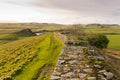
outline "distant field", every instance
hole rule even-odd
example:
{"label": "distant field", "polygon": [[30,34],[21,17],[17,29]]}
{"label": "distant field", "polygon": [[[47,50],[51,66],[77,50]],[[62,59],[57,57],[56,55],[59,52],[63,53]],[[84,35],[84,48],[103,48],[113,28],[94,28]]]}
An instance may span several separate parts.
{"label": "distant field", "polygon": [[87,32],[98,33],[111,34],[120,34],[120,26],[114,26],[106,27],[102,28],[98,26],[88,26],[90,27],[85,27],[85,31]]}
{"label": "distant field", "polygon": [[107,35],[107,36],[110,41],[109,46],[108,44],[108,48],[113,49],[120,50],[120,35]]}
{"label": "distant field", "polygon": [[6,34],[20,31],[21,30],[28,28],[32,30],[34,32],[42,30],[58,30],[63,29],[67,26],[65,25],[56,24],[48,23],[49,24],[45,23],[0,23],[0,34]]}

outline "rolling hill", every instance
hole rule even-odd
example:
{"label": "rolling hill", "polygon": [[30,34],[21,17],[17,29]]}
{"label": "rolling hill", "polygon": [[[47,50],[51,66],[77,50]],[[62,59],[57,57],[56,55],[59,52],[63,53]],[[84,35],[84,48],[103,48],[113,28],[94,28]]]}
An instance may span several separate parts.
{"label": "rolling hill", "polygon": [[16,32],[9,34],[1,34],[0,37],[0,44],[4,44],[9,42],[21,39],[27,37],[28,37],[36,35],[29,29],[24,29],[18,32]]}

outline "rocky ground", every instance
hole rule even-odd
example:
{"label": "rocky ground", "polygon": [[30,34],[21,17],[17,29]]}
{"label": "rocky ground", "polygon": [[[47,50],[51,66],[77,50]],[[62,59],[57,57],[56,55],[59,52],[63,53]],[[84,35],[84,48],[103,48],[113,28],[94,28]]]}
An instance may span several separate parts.
{"label": "rocky ground", "polygon": [[59,58],[58,62],[54,71],[51,77],[51,80],[112,80],[114,78],[114,74],[110,72],[110,71],[105,68],[106,65],[105,58],[99,55],[98,57],[97,53],[99,53],[93,49],[88,47],[78,46],[70,45],[66,45],[63,50]]}

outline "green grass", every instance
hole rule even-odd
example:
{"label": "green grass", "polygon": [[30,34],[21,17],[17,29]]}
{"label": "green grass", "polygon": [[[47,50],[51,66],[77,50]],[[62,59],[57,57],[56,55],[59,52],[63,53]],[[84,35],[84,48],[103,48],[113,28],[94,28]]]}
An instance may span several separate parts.
{"label": "green grass", "polygon": [[102,28],[98,26],[91,26],[83,28],[85,29],[85,31],[89,33],[90,32],[94,33],[98,33],[111,34],[120,34],[120,26],[114,26],[106,27]]}
{"label": "green grass", "polygon": [[95,33],[102,33],[106,35],[107,35],[107,36],[110,41],[109,45],[108,46],[109,50],[110,49],[120,50],[120,26],[111,26],[102,28],[98,26],[87,26],[89,27],[85,27],[85,31],[89,33],[92,33],[90,32]]}
{"label": "green grass", "polygon": [[[48,34],[40,36],[39,36],[27,38],[20,40],[15,41],[10,43],[5,44],[1,46],[0,47],[0,68],[1,74],[0,72],[0,77],[4,77],[12,75],[12,76],[14,79],[15,80],[30,80],[37,77],[38,72],[41,68],[42,69],[38,77],[39,80],[46,80],[50,79],[50,76],[54,68],[60,53],[63,46],[63,45],[59,39],[53,34]],[[47,71],[50,70],[52,71]]]}
{"label": "green grass", "polygon": [[107,36],[110,41],[108,47],[110,49],[120,50],[120,35],[107,35]]}

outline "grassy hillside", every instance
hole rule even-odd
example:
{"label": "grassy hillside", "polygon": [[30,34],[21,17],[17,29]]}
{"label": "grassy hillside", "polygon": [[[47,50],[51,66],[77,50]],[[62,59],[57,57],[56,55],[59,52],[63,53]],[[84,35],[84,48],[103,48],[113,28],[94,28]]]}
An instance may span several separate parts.
{"label": "grassy hillside", "polygon": [[49,79],[55,65],[58,58],[59,54],[60,53],[63,46],[60,40],[53,34],[45,34],[47,35],[38,36],[27,38],[20,40],[15,41],[10,43],[4,44],[0,46],[0,69],[1,73],[0,74],[0,78],[8,76],[12,76],[14,79],[15,80],[27,80],[36,79],[43,80],[43,78],[45,79]]}
{"label": "grassy hillside", "polygon": [[0,37],[0,44],[2,44],[6,43],[20,39],[27,37],[33,36],[35,34],[33,33],[32,32],[30,29],[23,29],[25,30],[21,30],[21,31],[9,34],[1,34]]}
{"label": "grassy hillside", "polygon": [[120,35],[107,35],[107,36],[110,41],[109,46],[108,44],[108,48],[113,49],[120,50]]}

